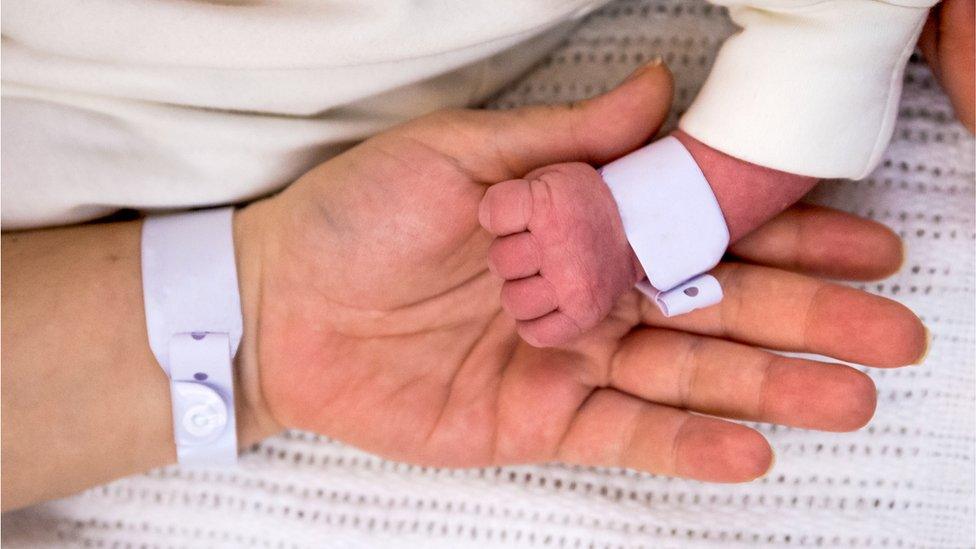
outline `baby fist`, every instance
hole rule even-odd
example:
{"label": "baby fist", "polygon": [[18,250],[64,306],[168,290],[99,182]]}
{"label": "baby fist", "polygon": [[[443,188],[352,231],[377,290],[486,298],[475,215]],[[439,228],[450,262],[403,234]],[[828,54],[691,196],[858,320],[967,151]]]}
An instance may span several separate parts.
{"label": "baby fist", "polygon": [[491,271],[505,280],[501,292],[502,307],[516,320],[519,335],[533,346],[544,347],[566,343],[595,326],[609,314],[618,298],[631,289],[644,273],[626,238],[614,198],[597,171],[589,165],[581,163],[563,163],[544,167],[530,173],[523,179],[507,181],[491,186],[480,204],[479,219],[482,227],[497,237],[488,251],[488,263]]}

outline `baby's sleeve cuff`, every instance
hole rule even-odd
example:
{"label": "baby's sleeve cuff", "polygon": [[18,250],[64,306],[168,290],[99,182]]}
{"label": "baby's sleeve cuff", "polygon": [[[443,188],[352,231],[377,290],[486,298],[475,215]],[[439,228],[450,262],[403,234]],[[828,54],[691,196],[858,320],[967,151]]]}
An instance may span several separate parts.
{"label": "baby's sleeve cuff", "polygon": [[931,0],[888,2],[873,0],[777,1],[769,0],[721,0],[716,3],[729,4],[730,16],[742,30],[725,41],[702,89],[680,121],[680,129],[713,148],[748,162],[793,174],[822,178],[863,178],[871,172],[882,157],[893,132],[902,85],[904,69],[924,23]]}

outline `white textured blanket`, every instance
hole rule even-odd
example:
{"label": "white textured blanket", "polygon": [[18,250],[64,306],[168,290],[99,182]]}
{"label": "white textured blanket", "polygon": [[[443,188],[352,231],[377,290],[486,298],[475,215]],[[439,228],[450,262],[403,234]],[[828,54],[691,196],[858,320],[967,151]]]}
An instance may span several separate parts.
{"label": "white textured blanket", "polygon": [[[3,542],[13,546],[48,547],[78,545],[105,547],[278,547],[497,546],[553,548],[761,546],[974,547],[974,532],[974,298],[974,140],[954,119],[949,105],[922,61],[913,58],[908,70],[898,126],[884,164],[867,181],[826,183],[814,195],[815,200],[885,222],[900,233],[908,245],[908,259],[900,274],[865,288],[904,302],[921,316],[932,332],[932,351],[923,367],[871,372],[880,390],[877,416],[864,430],[851,434],[827,434],[770,426],[761,427],[777,451],[778,462],[768,478],[747,485],[717,486],[614,470],[572,468],[556,465],[469,470],[440,470],[390,463],[316,436],[295,432],[268,440],[244,457],[240,472],[189,473],[169,468],[116,482],[68,499],[4,516]],[[498,107],[582,98],[606,89],[654,54],[663,54],[677,78],[676,108],[685,108],[703,80],[720,41],[733,30],[723,11],[696,0],[619,1],[590,16],[563,48],[492,102]]]}

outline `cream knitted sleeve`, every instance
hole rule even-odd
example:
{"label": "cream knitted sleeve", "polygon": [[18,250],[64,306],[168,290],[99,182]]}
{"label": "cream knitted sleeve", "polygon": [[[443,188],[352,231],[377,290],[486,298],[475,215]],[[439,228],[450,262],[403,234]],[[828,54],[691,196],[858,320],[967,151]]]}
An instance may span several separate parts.
{"label": "cream knitted sleeve", "polygon": [[750,162],[796,174],[828,178],[863,178],[876,166],[892,134],[904,69],[933,0],[712,0],[716,4],[727,5],[732,19],[742,30],[725,41],[704,87],[679,124],[683,130],[714,148]]}

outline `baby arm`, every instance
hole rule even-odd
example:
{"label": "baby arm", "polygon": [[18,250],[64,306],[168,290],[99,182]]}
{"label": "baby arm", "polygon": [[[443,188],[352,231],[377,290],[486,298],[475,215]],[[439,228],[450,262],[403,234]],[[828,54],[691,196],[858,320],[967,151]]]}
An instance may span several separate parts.
{"label": "baby arm", "polygon": [[674,134],[691,153],[722,206],[732,242],[799,199],[821,178],[864,178],[876,167],[890,139],[900,96],[904,69],[934,0],[709,0],[728,7],[731,18],[742,30],[725,41],[707,81]]}
{"label": "baby arm", "polygon": [[738,159],[712,148],[678,129],[673,134],[691,154],[709,183],[723,213],[728,229],[731,242],[735,242],[796,202],[818,182],[817,178],[793,174],[765,167]]}

